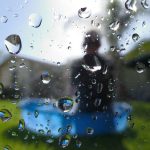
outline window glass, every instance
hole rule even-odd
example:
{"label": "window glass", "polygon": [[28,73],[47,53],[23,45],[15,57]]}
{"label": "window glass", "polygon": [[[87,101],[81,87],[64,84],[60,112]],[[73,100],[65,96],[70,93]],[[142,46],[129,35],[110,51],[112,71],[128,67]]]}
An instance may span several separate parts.
{"label": "window glass", "polygon": [[150,30],[150,0],[107,0],[103,1],[97,0],[36,0],[6,0],[0,2],[0,106],[0,149],[5,150],[55,150],[63,148],[69,149],[106,150],[112,149],[117,150],[149,150],[150,126],[149,116],[150,102]]}

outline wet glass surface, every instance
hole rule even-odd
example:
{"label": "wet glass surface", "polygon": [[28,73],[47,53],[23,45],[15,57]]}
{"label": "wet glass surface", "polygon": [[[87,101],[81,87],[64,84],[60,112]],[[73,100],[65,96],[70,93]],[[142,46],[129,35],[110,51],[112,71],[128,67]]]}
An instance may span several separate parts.
{"label": "wet glass surface", "polygon": [[33,150],[37,149],[42,150],[72,149],[119,150],[149,150],[149,140],[150,136],[149,131],[150,125],[149,116],[150,102],[149,104],[150,94],[150,35],[150,0],[108,0],[104,1],[96,0],[65,0],[39,0],[35,1],[25,0],[7,0],[0,2],[0,104],[0,149],[5,150]]}

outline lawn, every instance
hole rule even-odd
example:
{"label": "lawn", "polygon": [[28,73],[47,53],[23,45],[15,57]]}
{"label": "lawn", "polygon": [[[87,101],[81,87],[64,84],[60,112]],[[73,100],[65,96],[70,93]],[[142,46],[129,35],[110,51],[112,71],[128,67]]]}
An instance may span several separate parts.
{"label": "lawn", "polygon": [[[134,101],[131,104],[133,108],[132,118],[130,122],[129,123],[129,127],[124,133],[117,135],[107,135],[92,137],[86,137],[78,139],[78,140],[82,142],[82,144],[80,148],[79,149],[86,150],[140,150],[149,150],[150,148],[150,143],[149,145],[150,137],[150,111],[149,113],[150,107],[150,103]],[[16,104],[11,103],[13,102],[1,100],[0,103],[0,109],[8,109],[12,114],[12,119],[6,122],[2,122],[0,119],[0,149],[2,149],[3,150],[5,146],[9,145],[8,149],[17,150],[56,150],[61,149],[59,145],[58,144],[58,139],[54,139],[54,142],[50,143],[45,142],[50,139],[50,137],[46,137],[34,134],[26,130],[24,131],[19,131],[18,128],[18,123],[21,118],[20,113],[20,111]],[[71,142],[67,149],[71,150],[78,149],[76,143],[77,139],[72,138]]]}

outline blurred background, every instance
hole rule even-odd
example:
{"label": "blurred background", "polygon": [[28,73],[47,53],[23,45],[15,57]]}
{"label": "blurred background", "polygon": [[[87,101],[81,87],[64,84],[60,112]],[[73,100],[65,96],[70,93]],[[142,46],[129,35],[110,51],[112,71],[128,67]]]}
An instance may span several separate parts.
{"label": "blurred background", "polygon": [[82,143],[81,147],[78,147],[79,143],[70,145],[71,150],[77,148],[84,149],[111,149],[113,145],[114,149],[132,150],[136,149],[149,150],[150,146],[148,142],[150,137],[148,133],[150,121],[149,105],[150,97],[150,24],[150,0],[107,0],[103,1],[97,0],[90,1],[90,0],[59,0],[39,0],[35,1],[31,0],[5,0],[0,3],[0,63],[0,109],[8,109],[14,117],[8,122],[4,122],[0,120],[0,149],[26,149],[29,143],[28,149],[60,149],[57,143],[52,137],[50,142],[46,142],[48,137],[38,136],[28,131],[18,132],[17,128],[17,124],[21,118],[19,109],[16,104],[23,99],[32,98],[39,98],[45,100],[52,100],[56,101],[60,98],[66,96],[75,97],[75,92],[71,85],[71,67],[75,60],[82,58],[85,54],[82,45],[84,35],[89,30],[94,29],[100,32],[102,45],[99,50],[99,54],[113,62],[115,66],[115,76],[116,86],[115,101],[124,101],[129,103],[133,108],[133,113],[129,125],[129,129],[124,133],[117,135],[108,135],[88,138],[90,137],[81,138]]}

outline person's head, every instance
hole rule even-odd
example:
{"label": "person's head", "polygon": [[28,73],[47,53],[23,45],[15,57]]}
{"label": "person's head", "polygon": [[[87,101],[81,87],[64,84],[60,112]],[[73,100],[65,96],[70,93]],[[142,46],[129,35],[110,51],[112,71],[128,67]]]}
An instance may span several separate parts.
{"label": "person's head", "polygon": [[100,36],[98,32],[94,30],[90,30],[92,31],[88,31],[85,35],[83,42],[83,46],[86,52],[91,54],[96,52],[99,48],[101,45]]}

